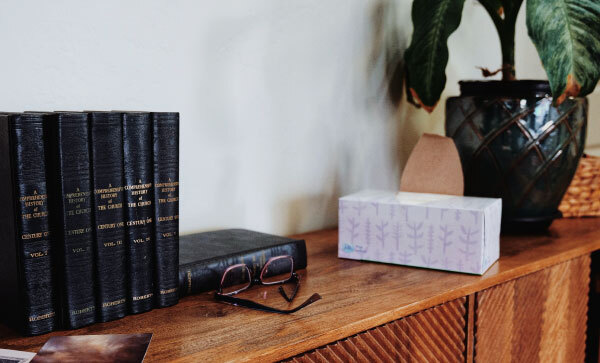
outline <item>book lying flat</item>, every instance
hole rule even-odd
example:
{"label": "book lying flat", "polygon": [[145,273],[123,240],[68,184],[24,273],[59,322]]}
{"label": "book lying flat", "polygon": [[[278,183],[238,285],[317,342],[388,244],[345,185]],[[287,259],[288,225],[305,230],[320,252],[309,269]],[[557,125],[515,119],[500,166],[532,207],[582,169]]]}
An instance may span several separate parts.
{"label": "book lying flat", "polygon": [[305,240],[295,239],[266,234],[242,229],[229,229],[217,231],[192,234],[180,236],[179,257],[179,296],[184,296],[217,289],[222,275],[226,268],[232,265],[243,263],[247,265],[255,276],[259,275],[265,263],[272,257],[284,255],[291,255],[294,261],[294,270],[306,268],[307,262]]}

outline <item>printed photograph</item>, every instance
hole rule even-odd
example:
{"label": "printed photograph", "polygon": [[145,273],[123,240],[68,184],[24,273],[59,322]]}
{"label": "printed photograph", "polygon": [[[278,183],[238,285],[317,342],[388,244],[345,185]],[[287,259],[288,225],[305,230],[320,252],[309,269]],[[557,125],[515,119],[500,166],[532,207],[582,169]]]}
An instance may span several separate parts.
{"label": "printed photograph", "polygon": [[35,355],[35,353],[30,352],[13,350],[5,349],[0,349],[0,363],[26,363],[30,362]]}
{"label": "printed photograph", "polygon": [[40,363],[59,362],[142,362],[152,337],[151,333],[145,334],[121,334],[99,335],[63,336],[50,338],[33,359],[32,362]]}

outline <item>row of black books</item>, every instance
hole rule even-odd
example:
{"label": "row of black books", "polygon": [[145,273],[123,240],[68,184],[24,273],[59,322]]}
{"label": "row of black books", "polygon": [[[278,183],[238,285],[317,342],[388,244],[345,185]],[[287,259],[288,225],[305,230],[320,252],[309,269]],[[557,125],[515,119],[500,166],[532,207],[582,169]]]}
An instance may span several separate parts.
{"label": "row of black books", "polygon": [[0,313],[5,321],[27,335],[42,334],[59,328],[74,329],[93,323],[117,319],[127,315],[176,304],[178,300],[179,113],[170,112],[94,112],[32,112],[0,114],[0,288],[2,299]]}

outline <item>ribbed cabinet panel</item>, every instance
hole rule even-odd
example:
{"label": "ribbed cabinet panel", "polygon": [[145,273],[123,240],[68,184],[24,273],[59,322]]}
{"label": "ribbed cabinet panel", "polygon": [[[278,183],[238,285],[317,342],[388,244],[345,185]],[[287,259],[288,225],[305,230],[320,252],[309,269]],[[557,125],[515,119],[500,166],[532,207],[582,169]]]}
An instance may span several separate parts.
{"label": "ribbed cabinet panel", "polygon": [[475,362],[546,362],[553,361],[583,362],[585,357],[586,326],[590,271],[590,255],[585,255],[482,291],[477,293],[476,302],[475,337]]}
{"label": "ribbed cabinet panel", "polygon": [[292,362],[460,362],[465,362],[466,296],[372,329],[297,356],[288,360]]}

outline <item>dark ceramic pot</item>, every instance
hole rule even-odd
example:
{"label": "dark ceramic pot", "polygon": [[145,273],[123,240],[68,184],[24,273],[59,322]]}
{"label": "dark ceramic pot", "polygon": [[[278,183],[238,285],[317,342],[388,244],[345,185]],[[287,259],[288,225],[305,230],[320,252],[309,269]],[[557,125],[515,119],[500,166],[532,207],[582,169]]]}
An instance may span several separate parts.
{"label": "dark ceramic pot", "polygon": [[561,216],[558,206],[573,177],[584,148],[587,119],[587,98],[566,99],[558,108],[553,106],[548,81],[511,81],[459,82],[461,96],[448,98],[446,105],[446,135],[453,138],[460,154],[465,180],[465,195],[503,198],[502,231],[525,231],[544,230],[557,218]]}

